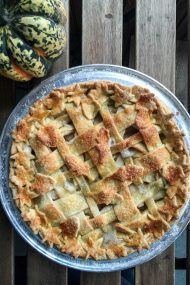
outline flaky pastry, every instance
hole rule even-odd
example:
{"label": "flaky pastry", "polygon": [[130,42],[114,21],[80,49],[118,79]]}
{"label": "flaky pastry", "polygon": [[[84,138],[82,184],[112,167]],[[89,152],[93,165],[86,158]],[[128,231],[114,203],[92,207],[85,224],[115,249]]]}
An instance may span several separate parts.
{"label": "flaky pastry", "polygon": [[10,186],[15,201],[21,212],[23,219],[28,223],[35,234],[39,234],[44,242],[48,243],[50,247],[55,246],[61,251],[77,258],[112,259],[123,257],[137,250],[147,249],[155,241],[161,238],[164,234],[179,217],[180,211],[188,199],[189,189],[189,156],[184,141],[184,135],[177,126],[173,115],[148,89],[137,86],[128,87],[117,83],[102,81],[81,83],[70,86],[52,90],[49,95],[37,101],[32,105],[28,114],[19,122],[12,134],[13,140],[10,159]]}

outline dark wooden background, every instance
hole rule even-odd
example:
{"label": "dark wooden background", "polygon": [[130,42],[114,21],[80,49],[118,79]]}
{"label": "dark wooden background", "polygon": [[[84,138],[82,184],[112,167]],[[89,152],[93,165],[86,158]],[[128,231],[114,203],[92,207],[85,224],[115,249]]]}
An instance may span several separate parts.
{"label": "dark wooden background", "polygon": [[[186,107],[188,107],[188,90],[190,90],[190,80],[188,80],[188,53],[190,56],[190,49],[187,44],[190,37],[190,23],[188,23],[188,14],[190,17],[190,0],[82,0],[63,0],[66,4],[69,17],[67,28],[69,39],[66,52],[55,65],[50,75],[55,73],[65,68],[87,63],[112,63],[138,69],[154,77],[166,85],[169,89],[173,91]],[[15,234],[0,206],[0,285],[46,285],[63,285],[67,284],[72,285],[96,285],[113,285],[128,285],[132,284],[141,285],[173,285],[176,270],[176,285],[190,284],[190,257],[190,227],[176,245],[177,249],[187,253],[175,256],[174,245],[154,260],[136,268],[116,273],[99,274],[83,273],[57,265],[44,258],[27,246],[25,242]],[[14,106],[33,87],[41,81],[33,80],[29,83],[15,83],[0,77],[0,129]]]}

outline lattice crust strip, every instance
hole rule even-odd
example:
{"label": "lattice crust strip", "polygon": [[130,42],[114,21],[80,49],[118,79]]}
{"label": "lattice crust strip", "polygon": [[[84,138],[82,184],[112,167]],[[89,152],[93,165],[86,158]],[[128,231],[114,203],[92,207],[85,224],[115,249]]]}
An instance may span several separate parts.
{"label": "lattice crust strip", "polygon": [[160,238],[177,219],[181,209],[188,197],[189,189],[189,157],[183,139],[183,135],[177,126],[171,112],[147,89],[137,86],[130,87],[110,82],[99,81],[97,82],[87,82],[52,90],[48,96],[34,103],[31,107],[28,115],[19,122],[12,134],[13,138],[10,161],[10,185],[16,204],[20,208],[23,219],[28,222],[32,230],[51,246],[56,246],[62,251],[77,257],[100,259],[111,259],[125,256],[134,251],[149,247],[151,243]]}

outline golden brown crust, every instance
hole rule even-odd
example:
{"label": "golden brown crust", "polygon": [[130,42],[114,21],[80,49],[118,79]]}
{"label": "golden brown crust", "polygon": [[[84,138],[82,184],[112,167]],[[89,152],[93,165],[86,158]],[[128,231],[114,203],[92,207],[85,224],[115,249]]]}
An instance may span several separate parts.
{"label": "golden brown crust", "polygon": [[35,179],[31,186],[31,190],[32,190],[38,193],[38,194],[43,195],[49,191],[53,189],[53,187],[55,184],[55,180],[52,178],[48,176],[40,174],[39,172],[37,175],[36,173]]}
{"label": "golden brown crust", "polygon": [[139,251],[150,246],[152,242],[160,238],[178,218],[181,210],[188,198],[189,191],[190,160],[184,141],[184,135],[179,129],[175,121],[174,116],[148,89],[137,86],[128,87],[117,83],[99,81],[97,82],[85,82],[53,90],[44,98],[37,101],[31,106],[29,114],[20,121],[13,132],[13,143],[10,160],[10,184],[16,204],[20,208],[22,217],[30,226],[34,232],[42,237],[42,242],[47,242],[50,247],[57,246],[61,252],[70,254],[75,257],[102,259],[111,259],[125,256],[135,250]]}
{"label": "golden brown crust", "polygon": [[29,130],[29,126],[27,122],[27,117],[25,117],[25,119],[19,121],[16,127],[16,131],[13,132],[13,136],[17,142],[21,142],[26,141],[28,136]]}
{"label": "golden brown crust", "polygon": [[117,256],[115,257],[123,257],[127,255],[127,251],[125,246],[115,244],[111,244],[108,248],[107,251],[107,255],[109,251],[112,255],[113,254]]}
{"label": "golden brown crust", "polygon": [[153,234],[155,238],[160,238],[163,234],[163,233],[169,229],[169,227],[166,222],[165,222],[159,217],[154,217],[156,218],[151,218],[151,219],[146,225],[145,223],[144,230],[146,234],[147,232]]}
{"label": "golden brown crust", "polygon": [[144,168],[144,174],[147,174],[151,172],[162,168],[170,159],[170,155],[166,148],[165,147],[161,147],[150,153],[142,157],[140,161],[142,164]]}
{"label": "golden brown crust", "polygon": [[55,172],[63,165],[63,161],[61,160],[60,156],[57,151],[53,151],[55,152],[52,152],[47,155],[45,155],[39,158],[36,162],[36,167],[40,169],[42,173],[47,174],[51,174]]}
{"label": "golden brown crust", "polygon": [[89,169],[88,165],[85,164],[78,159],[73,155],[66,155],[65,158],[65,162],[68,168],[71,172],[73,176],[82,176],[80,175],[88,176],[89,170]]}
{"label": "golden brown crust", "polygon": [[177,181],[184,178],[185,176],[185,175],[181,166],[169,165],[163,174],[164,178],[167,180],[170,185],[175,185]]}
{"label": "golden brown crust", "polygon": [[94,193],[94,194],[90,192],[91,193],[87,193],[92,195],[86,195],[89,196],[93,197],[96,201],[97,204],[102,204],[109,205],[114,199],[116,195],[116,193],[114,189],[104,189],[97,193]]}
{"label": "golden brown crust", "polygon": [[19,207],[23,207],[24,205],[28,205],[26,206],[31,207],[32,205],[32,200],[30,196],[30,193],[23,187],[19,188],[18,187],[18,192],[15,197],[15,198],[18,202]]}
{"label": "golden brown crust", "polygon": [[64,220],[60,225],[60,226],[62,230],[64,235],[71,238],[77,237],[78,232],[80,227],[80,222],[78,217],[72,217],[68,218],[65,222]]}
{"label": "golden brown crust", "polygon": [[142,129],[147,127],[151,124],[150,117],[150,113],[148,109],[140,109],[137,114],[136,119],[136,121],[135,121],[138,128],[138,129]]}
{"label": "golden brown crust", "polygon": [[60,220],[58,219],[62,218],[62,215],[60,211],[51,203],[49,204],[48,204],[44,207],[44,211],[48,219],[52,220],[50,221],[56,220]]}
{"label": "golden brown crust", "polygon": [[56,245],[60,245],[61,243],[60,239],[59,238],[59,234],[61,233],[61,229],[57,227],[49,227],[51,228],[47,228],[43,230],[43,240],[41,241],[46,242],[48,243],[50,247],[53,247],[54,243]]}
{"label": "golden brown crust", "polygon": [[102,164],[103,164],[109,149],[108,145],[108,141],[109,137],[108,136],[108,132],[105,128],[101,128],[99,132],[96,140],[97,140],[96,151],[93,152],[93,155],[91,155],[91,158],[95,165]]}
{"label": "golden brown crust", "polygon": [[139,166],[132,165],[128,165],[122,168],[120,168],[109,178],[112,178],[121,181],[127,181],[131,182],[137,180],[137,178],[140,178],[143,174],[143,168]]}
{"label": "golden brown crust", "polygon": [[51,148],[55,148],[57,144],[57,138],[56,134],[55,129],[53,126],[49,125],[47,126],[46,126],[40,129],[37,134],[37,139],[41,141],[44,145]]}
{"label": "golden brown crust", "polygon": [[27,185],[33,178],[34,173],[33,169],[27,169],[22,166],[23,165],[18,165],[16,169],[15,170],[14,175],[12,175],[10,179],[12,183],[18,186],[19,187],[21,187]]}
{"label": "golden brown crust", "polygon": [[129,148],[142,141],[142,136],[139,132],[135,134],[126,139],[119,143],[114,145],[114,146],[111,147],[112,151],[112,153],[116,153],[122,151],[124,149]]}
{"label": "golden brown crust", "polygon": [[[143,138],[145,143],[150,150],[154,149],[158,147],[162,144],[157,130],[152,124],[151,126],[150,126],[146,128],[140,129],[140,132]],[[151,133],[151,137],[150,135]]]}
{"label": "golden brown crust", "polygon": [[96,228],[102,228],[106,223],[105,217],[100,215],[100,216],[95,217],[92,221],[93,226]]}
{"label": "golden brown crust", "polygon": [[62,252],[70,254],[76,258],[81,257],[85,258],[86,254],[86,253],[82,246],[81,245],[81,244],[77,239],[73,238],[74,239],[65,237],[64,242],[61,246],[61,250]]}

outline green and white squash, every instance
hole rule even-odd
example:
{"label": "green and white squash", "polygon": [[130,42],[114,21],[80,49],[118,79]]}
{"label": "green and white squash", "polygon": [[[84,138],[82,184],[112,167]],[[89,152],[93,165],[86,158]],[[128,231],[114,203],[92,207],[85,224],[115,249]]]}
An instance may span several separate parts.
{"label": "green and white squash", "polygon": [[46,75],[55,59],[59,57],[64,51],[66,44],[65,26],[66,20],[66,15],[64,6],[62,0],[31,0],[9,1],[4,1],[0,0],[0,74],[18,81],[25,81],[29,80],[33,77],[42,77]]}

